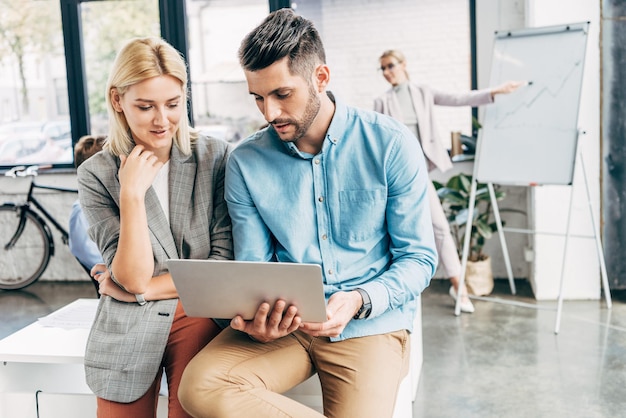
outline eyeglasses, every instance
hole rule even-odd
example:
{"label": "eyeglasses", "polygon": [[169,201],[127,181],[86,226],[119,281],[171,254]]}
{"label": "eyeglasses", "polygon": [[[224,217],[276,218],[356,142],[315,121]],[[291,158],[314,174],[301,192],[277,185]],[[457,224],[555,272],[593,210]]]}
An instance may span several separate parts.
{"label": "eyeglasses", "polygon": [[386,70],[390,70],[390,71],[394,69],[395,68],[397,64],[395,63],[391,63],[386,65],[384,65],[379,68],[380,71],[383,72]]}

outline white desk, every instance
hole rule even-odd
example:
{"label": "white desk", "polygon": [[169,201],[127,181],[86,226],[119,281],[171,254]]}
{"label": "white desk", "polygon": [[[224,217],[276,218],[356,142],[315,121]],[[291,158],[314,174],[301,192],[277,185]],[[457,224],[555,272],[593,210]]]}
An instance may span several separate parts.
{"label": "white desk", "polygon": [[64,326],[75,326],[71,329],[67,328],[43,326],[43,322],[37,321],[1,340],[0,341],[0,418],[84,418],[95,417],[96,404],[95,398],[86,384],[83,365],[84,351],[89,329],[87,325],[95,312],[98,299],[79,299],[51,314],[47,318],[67,319],[67,315],[79,315],[83,326],[79,328],[65,320]]}
{"label": "white desk", "polygon": [[[86,383],[83,364],[85,347],[89,331],[89,325],[94,316],[98,299],[79,299],[45,317],[53,319],[56,326],[44,326],[44,320],[37,321],[1,340],[0,341],[0,418],[87,418],[96,416],[96,400]],[[163,398],[159,403],[159,417],[167,417],[167,401]],[[37,416],[37,406],[40,412]]]}
{"label": "white desk", "polygon": [[[85,382],[83,366],[83,358],[88,329],[69,329],[45,327],[40,322],[35,322],[0,341],[0,418],[22,417],[27,418],[37,418],[37,403],[39,403],[39,417],[83,417],[96,416],[85,408],[91,406],[91,410],[95,412],[95,400]],[[94,310],[98,300],[80,299],[61,309],[93,306]],[[75,394],[77,399],[67,402],[66,393]],[[63,404],[72,406],[71,410],[64,408]]]}
{"label": "white desk", "polygon": [[[45,317],[53,319],[52,326],[44,326],[44,321],[40,320],[0,340],[0,418],[90,418],[96,415],[96,400],[86,383],[83,364],[85,347],[89,331],[88,325],[93,317],[98,299],[79,299]],[[415,323],[416,329],[412,336],[411,371],[401,386],[394,418],[408,418],[412,416],[412,406],[422,365],[421,305]],[[317,377],[312,378],[286,394],[316,409],[321,409],[321,394]],[[167,418],[167,399],[161,395],[158,407],[158,418]]]}

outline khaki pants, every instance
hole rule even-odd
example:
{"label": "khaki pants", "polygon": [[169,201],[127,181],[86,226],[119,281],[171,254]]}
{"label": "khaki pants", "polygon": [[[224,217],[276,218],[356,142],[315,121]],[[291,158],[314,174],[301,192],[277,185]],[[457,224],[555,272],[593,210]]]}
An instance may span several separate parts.
{"label": "khaki pants", "polygon": [[403,330],[387,334],[350,339],[332,343],[328,338],[312,337],[297,331],[287,336],[267,344],[252,341],[247,335],[227,327],[187,365],[179,389],[179,399],[184,408],[194,417],[226,417],[231,418],[292,417],[296,418],[321,417],[319,413],[281,394],[305,380],[317,372],[321,382],[325,416],[335,418],[357,417],[362,418],[379,418],[392,417],[398,388],[409,367],[409,333]]}

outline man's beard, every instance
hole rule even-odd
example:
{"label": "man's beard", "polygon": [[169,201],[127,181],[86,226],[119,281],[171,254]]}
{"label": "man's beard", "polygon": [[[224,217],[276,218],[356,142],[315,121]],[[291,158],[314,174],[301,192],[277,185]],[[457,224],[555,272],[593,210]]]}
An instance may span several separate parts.
{"label": "man's beard", "polygon": [[312,85],[309,89],[309,96],[304,113],[301,119],[297,120],[290,119],[284,120],[276,120],[271,123],[277,124],[288,123],[293,125],[295,128],[295,132],[291,139],[281,139],[286,142],[295,142],[301,138],[304,137],[310,127],[317,116],[321,106],[321,102]]}

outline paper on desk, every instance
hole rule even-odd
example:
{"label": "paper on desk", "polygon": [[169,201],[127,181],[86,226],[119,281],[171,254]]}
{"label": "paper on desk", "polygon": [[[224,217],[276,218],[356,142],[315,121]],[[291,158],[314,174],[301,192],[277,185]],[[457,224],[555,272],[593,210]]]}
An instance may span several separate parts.
{"label": "paper on desk", "polygon": [[89,329],[94,321],[98,300],[96,299],[79,299],[74,302],[44,317],[38,319],[38,323],[43,326],[50,327],[55,327],[67,329]]}

